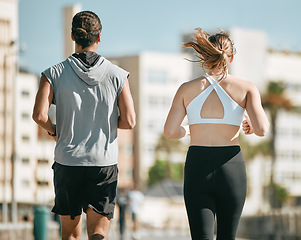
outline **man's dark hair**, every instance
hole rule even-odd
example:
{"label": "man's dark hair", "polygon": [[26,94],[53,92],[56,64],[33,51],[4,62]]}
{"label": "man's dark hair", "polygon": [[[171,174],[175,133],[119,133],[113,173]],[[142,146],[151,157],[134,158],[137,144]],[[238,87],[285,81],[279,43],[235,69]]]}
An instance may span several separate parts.
{"label": "man's dark hair", "polygon": [[101,33],[102,27],[101,22],[98,16],[94,13],[90,11],[83,11],[78,13],[73,17],[72,24],[72,32],[75,42],[80,45],[83,49],[91,45],[96,42],[98,37],[99,33]]}

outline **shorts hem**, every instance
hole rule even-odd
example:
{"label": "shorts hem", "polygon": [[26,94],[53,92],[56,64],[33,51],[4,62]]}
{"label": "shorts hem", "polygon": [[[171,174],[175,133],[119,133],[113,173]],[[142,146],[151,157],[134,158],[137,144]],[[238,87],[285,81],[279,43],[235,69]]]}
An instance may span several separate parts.
{"label": "shorts hem", "polygon": [[74,220],[76,216],[80,216],[82,213],[83,212],[74,214],[67,213],[63,213],[55,209],[55,208],[56,207],[52,208],[51,212],[52,212],[61,216],[70,216],[71,220]]}
{"label": "shorts hem", "polygon": [[100,211],[92,205],[90,204],[89,203],[86,209],[84,209],[85,214],[86,213],[88,208],[92,209],[92,210],[101,215],[107,217],[111,219],[113,218],[114,212],[110,212],[108,213],[101,211]]}

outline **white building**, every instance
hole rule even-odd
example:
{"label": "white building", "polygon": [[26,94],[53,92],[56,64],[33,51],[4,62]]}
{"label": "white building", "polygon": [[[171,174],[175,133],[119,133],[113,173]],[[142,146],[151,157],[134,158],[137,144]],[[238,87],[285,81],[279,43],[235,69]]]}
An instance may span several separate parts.
{"label": "white building", "polygon": [[12,177],[11,171],[13,154],[14,150],[13,146],[14,136],[14,90],[17,64],[16,57],[17,53],[18,27],[18,1],[14,0],[0,0],[0,191],[1,213],[1,220],[6,223],[8,219],[8,204],[13,198],[11,189]]}
{"label": "white building", "polygon": [[[0,0],[0,107],[0,187],[1,221],[6,222],[10,220],[17,221],[17,207],[29,206],[30,205],[46,203],[53,200],[52,172],[51,167],[53,160],[53,152],[54,142],[50,138],[42,139],[38,127],[31,118],[35,96],[37,89],[38,80],[36,76],[28,73],[17,73],[18,67],[17,61],[18,55],[18,0]],[[21,218],[22,211],[19,215]]]}
{"label": "white building", "polygon": [[53,190],[52,175],[53,177],[51,166],[53,162],[53,155],[55,142],[45,134],[45,130],[40,129],[37,124],[33,121],[31,117],[38,85],[38,79],[36,75],[25,73],[19,73],[16,83],[15,94],[16,92],[15,124],[15,165],[14,169],[15,180],[14,189],[16,202],[29,205],[34,204],[46,204],[53,200],[54,195]]}
{"label": "white building", "polygon": [[[140,163],[140,171],[142,179],[145,180],[148,178],[148,168],[153,165],[155,148],[159,137],[163,132],[164,124],[175,93],[178,87],[183,83],[191,79],[191,64],[185,58],[186,54],[170,54],[151,52],[141,52],[138,56],[110,58],[111,61],[130,72],[130,76],[129,81],[134,101],[137,118],[137,124],[135,128],[134,147],[135,167],[138,171]],[[134,174],[134,178],[139,178],[139,173]]]}

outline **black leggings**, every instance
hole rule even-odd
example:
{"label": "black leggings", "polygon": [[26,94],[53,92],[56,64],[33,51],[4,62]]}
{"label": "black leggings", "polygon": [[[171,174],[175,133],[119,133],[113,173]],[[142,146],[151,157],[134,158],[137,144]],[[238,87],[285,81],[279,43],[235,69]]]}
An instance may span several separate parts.
{"label": "black leggings", "polygon": [[246,195],[246,176],[245,165],[241,151],[239,146],[206,147],[202,146],[190,146],[188,151],[185,165],[184,192],[185,203],[187,212],[192,240],[212,240],[214,235],[214,231],[215,215],[217,219],[217,240],[230,240],[235,239],[235,237]]}

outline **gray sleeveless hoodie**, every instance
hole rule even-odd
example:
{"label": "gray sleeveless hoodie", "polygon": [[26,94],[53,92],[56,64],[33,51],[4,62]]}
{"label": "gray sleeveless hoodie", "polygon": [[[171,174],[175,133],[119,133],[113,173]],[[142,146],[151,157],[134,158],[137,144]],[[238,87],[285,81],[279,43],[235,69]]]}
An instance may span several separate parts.
{"label": "gray sleeveless hoodie", "polygon": [[42,74],[44,74],[52,86],[54,94],[53,102],[56,106],[57,142],[55,149],[55,161],[61,164],[71,166],[108,166],[117,164],[118,152],[117,138],[118,110],[117,101],[126,79],[129,73],[113,64],[103,57],[100,57],[96,64],[92,67],[87,68],[81,61],[71,55],[64,61],[45,70]]}

